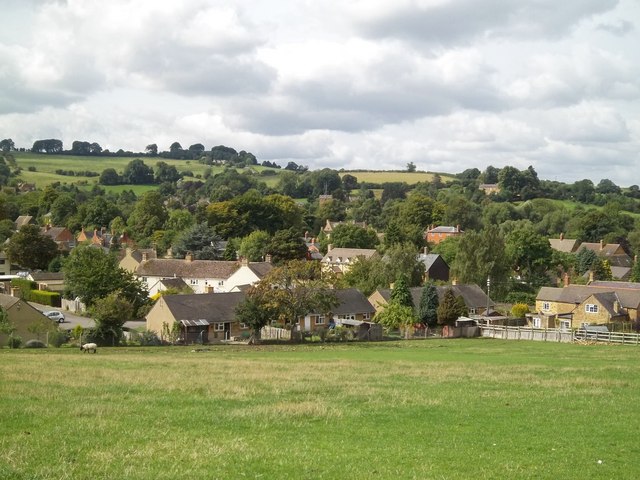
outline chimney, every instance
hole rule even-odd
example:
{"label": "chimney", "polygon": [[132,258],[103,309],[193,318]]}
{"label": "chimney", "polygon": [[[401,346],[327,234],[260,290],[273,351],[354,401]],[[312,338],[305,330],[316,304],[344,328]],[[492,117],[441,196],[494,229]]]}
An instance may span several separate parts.
{"label": "chimney", "polygon": [[564,233],[561,232],[560,235],[560,240],[562,241],[564,238]]}
{"label": "chimney", "polygon": [[453,286],[457,285],[457,279],[458,278],[454,277],[451,282],[451,283]]}
{"label": "chimney", "polygon": [[245,266],[245,267],[249,265],[249,261],[248,257],[244,256],[242,258],[241,256],[240,262],[241,266]]}
{"label": "chimney", "polygon": [[459,233],[460,231],[460,226],[458,223],[456,226],[456,232]]}
{"label": "chimney", "polygon": [[192,252],[187,252],[185,256],[185,261],[190,263],[191,262],[193,261],[193,257]]}
{"label": "chimney", "polygon": [[265,262],[270,264],[272,261],[272,255],[270,254],[266,254],[265,258]]}
{"label": "chimney", "polygon": [[142,252],[142,262],[147,262],[148,260],[148,252],[144,251],[146,252]]}
{"label": "chimney", "polygon": [[333,250],[333,244],[328,244],[327,251],[329,252]]}
{"label": "chimney", "polygon": [[426,245],[424,248],[423,246],[423,251],[424,255],[427,255],[428,253],[428,248]]}
{"label": "chimney", "polygon": [[600,243],[600,250],[603,250],[604,249],[604,245],[605,245],[603,240],[601,238]]}
{"label": "chimney", "polygon": [[565,287],[569,286],[570,282],[570,278],[568,273],[565,273],[563,277],[563,283],[564,287]]}
{"label": "chimney", "polygon": [[309,232],[307,231],[305,231],[304,236],[305,241],[307,241],[309,236]]}
{"label": "chimney", "polygon": [[588,284],[592,284],[590,283],[594,282],[594,275],[593,271],[589,271],[589,277]]}
{"label": "chimney", "polygon": [[50,223],[47,223],[45,226],[45,231],[49,231],[51,227]]}

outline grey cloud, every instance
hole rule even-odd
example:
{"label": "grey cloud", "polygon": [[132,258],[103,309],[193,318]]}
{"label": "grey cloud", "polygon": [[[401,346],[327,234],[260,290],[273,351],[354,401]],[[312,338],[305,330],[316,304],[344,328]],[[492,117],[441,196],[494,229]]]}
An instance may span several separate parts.
{"label": "grey cloud", "polygon": [[428,7],[422,7],[415,4],[400,6],[395,12],[382,18],[370,19],[358,23],[362,32],[369,37],[398,38],[435,44],[465,43],[479,37],[497,37],[512,36],[526,38],[563,36],[582,19],[611,10],[617,5],[618,0],[586,0],[579,2],[559,2],[555,0],[541,0],[534,2],[505,2],[501,0],[486,0],[482,2],[475,0],[453,0]]}
{"label": "grey cloud", "polygon": [[626,20],[622,20],[615,23],[602,23],[595,27],[599,30],[605,31],[612,34],[616,36],[623,36],[630,32],[635,30],[634,24]]}

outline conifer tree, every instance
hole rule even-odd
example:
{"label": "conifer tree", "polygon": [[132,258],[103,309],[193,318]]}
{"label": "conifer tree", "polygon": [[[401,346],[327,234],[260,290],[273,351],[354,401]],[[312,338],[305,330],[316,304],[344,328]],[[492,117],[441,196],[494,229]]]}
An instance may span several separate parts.
{"label": "conifer tree", "polygon": [[418,318],[420,323],[433,327],[437,322],[437,310],[439,305],[439,301],[436,286],[430,281],[422,290],[418,314]]}

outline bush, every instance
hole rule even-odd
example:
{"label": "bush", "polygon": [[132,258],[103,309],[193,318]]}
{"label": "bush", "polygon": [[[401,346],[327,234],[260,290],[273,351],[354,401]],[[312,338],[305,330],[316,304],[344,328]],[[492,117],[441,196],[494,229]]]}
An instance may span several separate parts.
{"label": "bush", "polygon": [[324,327],[319,327],[314,330],[313,334],[319,337],[322,342],[326,342],[328,334],[328,329]]}
{"label": "bush", "polygon": [[30,301],[44,305],[56,307],[61,307],[61,297],[60,293],[41,290],[30,290],[25,298]]}
{"label": "bush", "polygon": [[139,339],[140,345],[145,346],[161,346],[161,341],[157,336],[156,332],[146,330],[139,335]]}
{"label": "bush", "polygon": [[34,166],[29,166],[28,169],[29,172],[34,172],[36,171],[36,167]]}
{"label": "bush", "polygon": [[511,312],[512,316],[516,318],[522,318],[526,315],[525,314],[529,312],[529,308],[527,304],[523,303],[518,303],[512,306]]}
{"label": "bush", "polygon": [[507,295],[505,299],[506,303],[516,304],[519,303],[530,305],[528,304],[535,304],[536,298],[536,293],[520,292],[512,292]]}
{"label": "bush", "polygon": [[29,292],[37,288],[37,283],[35,282],[24,279],[11,279],[11,287],[16,288],[20,290],[20,298],[24,299],[28,299]]}
{"label": "bush", "polygon": [[32,339],[28,341],[27,341],[25,345],[25,348],[46,348],[46,344],[40,340]]}
{"label": "bush", "polygon": [[70,337],[68,331],[58,330],[54,330],[49,333],[49,344],[54,347],[58,348],[69,341]]}
{"label": "bush", "polygon": [[20,348],[22,344],[22,340],[21,337],[17,336],[13,336],[9,338],[8,342],[8,346],[15,349]]}

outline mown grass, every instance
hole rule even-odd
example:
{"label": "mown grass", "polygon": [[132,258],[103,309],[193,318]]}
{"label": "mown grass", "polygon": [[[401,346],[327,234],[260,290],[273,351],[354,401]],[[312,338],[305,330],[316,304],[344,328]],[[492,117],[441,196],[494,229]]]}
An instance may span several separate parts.
{"label": "mown grass", "polygon": [[190,348],[103,348],[95,356],[70,350],[0,351],[0,405],[4,416],[0,426],[0,478],[29,479],[78,478],[289,478],[294,479],[457,478],[637,478],[640,473],[636,435],[640,422],[635,406],[640,391],[639,350],[633,347],[584,346],[475,339],[463,341],[433,340],[382,344],[251,347],[211,347],[206,352],[192,353]]}

